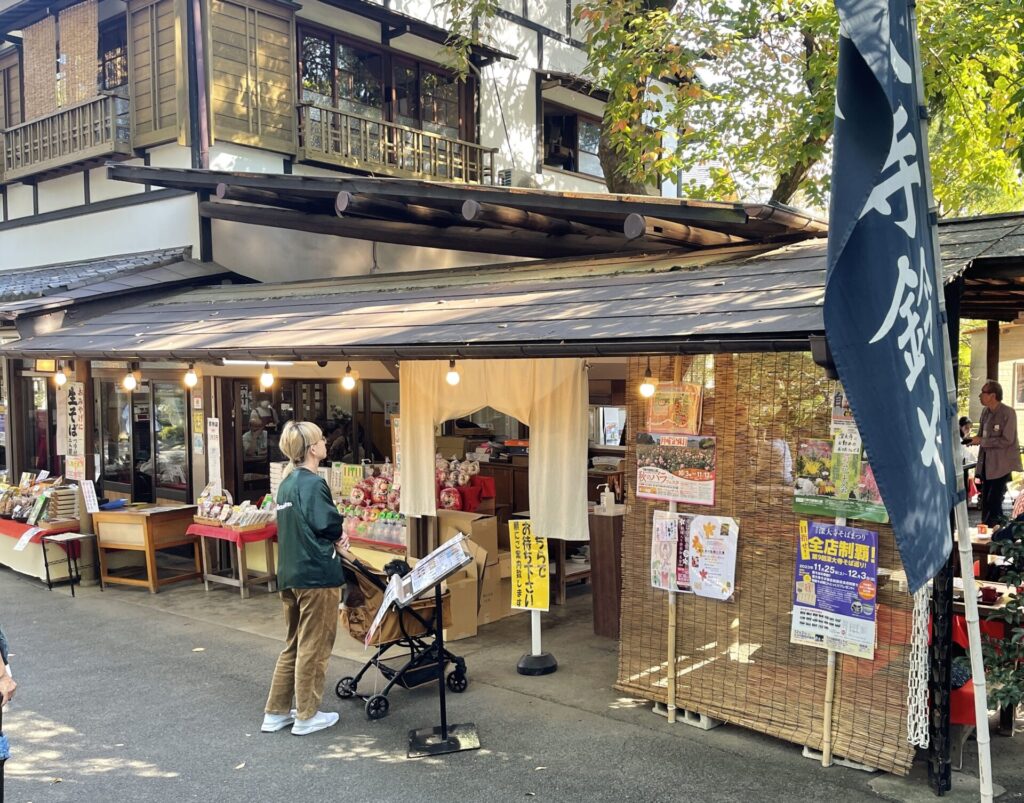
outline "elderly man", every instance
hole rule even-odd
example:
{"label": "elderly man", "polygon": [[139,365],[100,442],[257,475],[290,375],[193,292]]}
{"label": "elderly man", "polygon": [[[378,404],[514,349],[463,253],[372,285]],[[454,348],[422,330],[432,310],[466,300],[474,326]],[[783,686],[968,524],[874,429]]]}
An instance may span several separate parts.
{"label": "elderly man", "polygon": [[1002,503],[1012,471],[1022,471],[1022,464],[1017,434],[1017,422],[1015,410],[1002,403],[1003,391],[1000,383],[990,380],[985,382],[979,395],[983,408],[980,419],[979,434],[972,439],[971,443],[980,447],[975,476],[982,478],[982,522],[990,527],[1000,522],[1002,515]]}

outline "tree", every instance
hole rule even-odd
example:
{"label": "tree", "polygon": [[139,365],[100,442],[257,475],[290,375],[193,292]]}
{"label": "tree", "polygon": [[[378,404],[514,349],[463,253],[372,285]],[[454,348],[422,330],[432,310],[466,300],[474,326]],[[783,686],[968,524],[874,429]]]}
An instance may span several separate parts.
{"label": "tree", "polygon": [[[586,26],[587,72],[609,92],[602,132],[602,161],[612,191],[636,190],[655,176],[669,178],[700,165],[711,166],[711,186],[685,185],[683,194],[709,198],[760,197],[823,207],[827,205],[836,74],[838,19],[832,0],[580,0],[575,7],[576,19]],[[932,0],[917,6],[927,102],[932,116],[930,139],[936,196],[943,214],[994,212],[1024,207],[1021,171],[1024,161],[1024,7],[1019,0]],[[463,51],[489,27],[479,21],[494,15],[496,0],[441,0],[456,22],[453,52]]]}

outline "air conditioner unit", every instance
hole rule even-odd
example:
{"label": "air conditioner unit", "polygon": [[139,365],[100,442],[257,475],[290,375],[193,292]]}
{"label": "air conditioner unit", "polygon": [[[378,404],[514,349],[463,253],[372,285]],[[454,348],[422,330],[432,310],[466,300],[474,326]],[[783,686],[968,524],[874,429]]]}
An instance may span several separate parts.
{"label": "air conditioner unit", "polygon": [[532,172],[524,170],[511,168],[497,170],[497,178],[496,185],[506,187],[513,187],[536,188],[538,185],[538,178],[536,174]]}

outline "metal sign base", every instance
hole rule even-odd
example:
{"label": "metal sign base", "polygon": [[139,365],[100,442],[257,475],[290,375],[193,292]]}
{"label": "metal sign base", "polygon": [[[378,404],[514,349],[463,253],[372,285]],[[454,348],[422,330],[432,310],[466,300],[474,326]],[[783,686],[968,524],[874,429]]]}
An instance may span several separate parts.
{"label": "metal sign base", "polygon": [[471,723],[464,724],[452,724],[447,727],[447,739],[442,738],[442,727],[438,726],[409,731],[409,747],[407,755],[409,759],[441,755],[470,750],[479,749],[481,745],[475,724]]}

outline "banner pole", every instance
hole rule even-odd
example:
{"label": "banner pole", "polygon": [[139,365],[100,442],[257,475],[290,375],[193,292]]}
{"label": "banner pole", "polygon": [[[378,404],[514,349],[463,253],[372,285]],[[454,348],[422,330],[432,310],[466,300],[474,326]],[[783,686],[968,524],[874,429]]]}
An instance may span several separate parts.
{"label": "banner pole", "polygon": [[[956,385],[952,367],[952,348],[947,334],[941,338],[944,351],[944,364],[950,413],[948,431],[950,435],[957,487],[957,502],[955,508],[957,538],[964,589],[965,614],[967,625],[974,694],[977,739],[979,758],[979,790],[982,803],[991,803],[993,798],[992,773],[988,719],[987,692],[977,605],[977,593],[973,569],[973,554],[970,541],[967,507],[962,467],[963,459],[956,403]],[[913,45],[913,65],[921,122],[923,182],[928,211],[933,256],[934,284],[941,317],[945,320],[944,280],[941,261],[930,160],[927,147],[929,126],[921,65],[917,20],[915,10],[916,0],[907,2],[908,21]]]}
{"label": "banner pole", "polygon": [[[676,723],[676,674],[677,616],[677,594],[669,589],[668,596],[667,660],[667,685],[666,702],[667,718],[669,723]],[[669,504],[669,512],[673,514],[677,513],[677,503],[672,500]]]}

